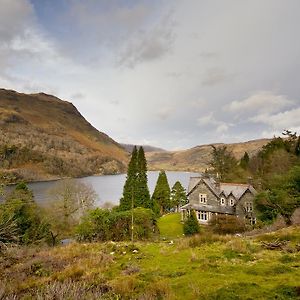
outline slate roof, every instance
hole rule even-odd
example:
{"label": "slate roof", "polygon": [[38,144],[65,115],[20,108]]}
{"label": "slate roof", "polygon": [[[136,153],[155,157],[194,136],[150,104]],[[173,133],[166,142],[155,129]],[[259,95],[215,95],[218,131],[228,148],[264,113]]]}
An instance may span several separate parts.
{"label": "slate roof", "polygon": [[255,194],[255,190],[254,189],[251,185],[247,184],[226,183],[225,183],[220,183],[220,191],[223,192],[226,198],[231,194],[235,197],[235,199],[239,200],[246,192],[248,189],[251,193]]}
{"label": "slate roof", "polygon": [[201,181],[203,181],[214,194],[219,198],[222,194],[227,198],[231,193],[235,199],[238,200],[249,190],[252,194],[256,194],[255,190],[252,186],[248,184],[226,183],[219,183],[219,184],[211,177],[203,177],[200,176],[196,177],[191,177],[190,180],[188,190],[188,195],[194,190]]}
{"label": "slate roof", "polygon": [[203,211],[218,213],[228,214],[232,214],[233,215],[235,213],[234,208],[233,206],[220,206],[222,205],[215,206],[203,204],[204,205],[198,204],[191,204],[189,203],[181,207],[181,210],[187,209],[191,209]]}

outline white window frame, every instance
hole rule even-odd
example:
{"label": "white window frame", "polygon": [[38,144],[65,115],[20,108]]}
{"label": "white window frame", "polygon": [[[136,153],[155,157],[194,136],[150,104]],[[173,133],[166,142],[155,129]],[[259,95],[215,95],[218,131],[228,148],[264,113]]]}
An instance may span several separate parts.
{"label": "white window frame", "polygon": [[253,212],[253,203],[251,202],[246,202],[245,204],[245,208],[247,212]]}
{"label": "white window frame", "polygon": [[205,211],[197,211],[197,216],[198,220],[205,222],[208,221],[209,217],[209,213]]}
{"label": "white window frame", "polygon": [[200,193],[199,196],[199,203],[204,204],[208,203],[207,202],[207,194],[204,194]]}
{"label": "white window frame", "polygon": [[234,206],[235,205],[235,201],[232,197],[229,202],[230,204],[230,206]]}
{"label": "white window frame", "polygon": [[221,205],[225,206],[226,204],[226,199],[223,197],[221,197],[220,202]]}

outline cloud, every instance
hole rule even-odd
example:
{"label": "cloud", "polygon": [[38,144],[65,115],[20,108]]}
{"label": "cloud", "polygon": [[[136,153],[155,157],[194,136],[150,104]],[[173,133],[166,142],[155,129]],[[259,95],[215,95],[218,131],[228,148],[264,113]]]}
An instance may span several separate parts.
{"label": "cloud", "polygon": [[250,119],[252,122],[257,123],[265,124],[269,126],[269,127],[277,132],[278,130],[281,132],[286,129],[300,131],[300,107],[298,107],[293,109],[273,114],[266,113],[255,116]]}
{"label": "cloud", "polygon": [[214,116],[212,112],[208,114],[197,119],[197,122],[198,126],[209,128],[209,127],[213,127],[217,134],[218,133],[223,133],[227,131],[234,124],[227,123],[223,121],[219,120],[217,120]]}
{"label": "cloud", "polygon": [[215,86],[219,84],[223,83],[227,81],[231,81],[234,77],[233,75],[226,74],[226,73],[223,69],[219,68],[210,68],[205,72],[204,77],[202,81],[202,85],[205,86]]}
{"label": "cloud", "polygon": [[162,120],[166,120],[171,117],[174,113],[175,110],[174,107],[170,107],[171,106],[167,107],[163,107],[159,109],[157,113],[158,117]]}
{"label": "cloud", "polygon": [[145,62],[159,59],[166,55],[172,48],[174,36],[170,22],[168,18],[164,20],[154,28],[147,31],[142,30],[134,35],[128,42],[123,49],[119,55],[118,64],[132,68],[136,66],[137,64]]}
{"label": "cloud", "polygon": [[245,99],[240,101],[234,101],[230,103],[226,110],[235,113],[250,114],[254,112],[262,113],[273,112],[277,112],[281,110],[294,104],[294,101],[289,99],[286,95],[277,95],[270,91],[263,91],[256,93]]}

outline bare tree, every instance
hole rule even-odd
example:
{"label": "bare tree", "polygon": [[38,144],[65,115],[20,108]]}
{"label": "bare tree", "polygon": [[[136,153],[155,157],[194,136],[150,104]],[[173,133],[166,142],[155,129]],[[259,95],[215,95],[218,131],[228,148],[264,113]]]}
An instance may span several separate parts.
{"label": "bare tree", "polygon": [[93,208],[97,197],[97,195],[92,186],[76,180],[68,179],[66,180],[61,180],[52,188],[48,192],[52,199],[47,208],[46,215],[48,218],[51,225],[51,230],[50,232],[53,246],[56,242],[58,236],[67,236],[72,232],[75,225],[78,224],[80,217],[89,209]]}

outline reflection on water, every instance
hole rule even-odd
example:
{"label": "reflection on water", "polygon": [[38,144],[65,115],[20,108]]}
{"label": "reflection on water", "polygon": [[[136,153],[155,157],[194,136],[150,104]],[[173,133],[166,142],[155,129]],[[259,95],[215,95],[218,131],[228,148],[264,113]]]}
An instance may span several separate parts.
{"label": "reflection on water", "polygon": [[[123,187],[126,177],[126,174],[116,175],[94,176],[86,177],[78,179],[71,179],[75,181],[81,181],[90,184],[96,192],[98,196],[98,204],[100,205],[103,203],[108,201],[115,204],[118,204],[123,191]],[[40,203],[44,202],[50,199],[47,191],[55,185],[58,181],[52,181],[48,182],[40,182],[32,183],[28,184],[29,188],[33,191],[35,196],[35,200]],[[197,176],[197,173],[168,171],[166,172],[170,186],[171,188],[177,180],[181,182],[184,187],[187,188],[190,176]],[[148,184],[151,195],[154,190],[158,175],[159,172],[155,171],[148,171]]]}

